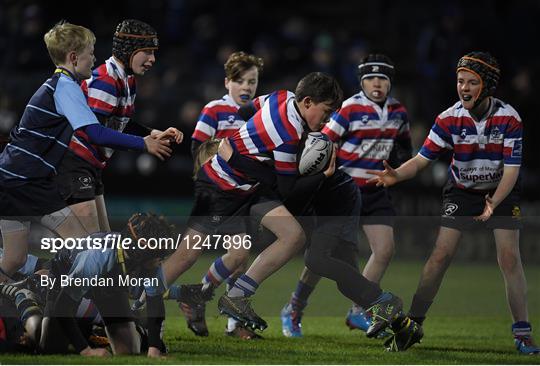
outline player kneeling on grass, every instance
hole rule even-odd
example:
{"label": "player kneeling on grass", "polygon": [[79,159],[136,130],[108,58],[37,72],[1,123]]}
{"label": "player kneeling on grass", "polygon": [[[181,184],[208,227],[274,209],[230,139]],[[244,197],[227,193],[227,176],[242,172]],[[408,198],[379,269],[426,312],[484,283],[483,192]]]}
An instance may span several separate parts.
{"label": "player kneeling on grass", "polygon": [[386,169],[382,172],[370,171],[378,185],[390,186],[413,177],[431,161],[436,159],[446,150],[453,150],[448,182],[444,189],[441,226],[433,251],[425,265],[408,314],[421,324],[435,297],[458,246],[462,231],[473,228],[479,222],[483,222],[494,233],[498,262],[504,278],[508,302],[514,323],[511,327],[516,348],[521,354],[539,354],[540,349],[532,340],[526,297],[526,281],[519,250],[519,231],[522,226],[519,202],[520,198],[519,177],[522,153],[522,122],[516,110],[502,101],[493,97],[500,77],[499,65],[495,58],[486,52],[472,52],[459,59],[457,66],[457,92],[460,100],[438,116],[419,154],[394,170],[385,162]]}
{"label": "player kneeling on grass", "polygon": [[[78,305],[83,297],[90,298],[96,306],[102,317],[113,354],[139,354],[141,347],[141,338],[136,329],[129,303],[128,294],[129,287],[124,287],[119,278],[143,279],[148,284],[145,289],[148,295],[147,304],[148,353],[150,357],[160,356],[165,348],[160,336],[164,315],[163,294],[166,290],[159,262],[169,253],[169,248],[150,249],[139,245],[134,245],[126,250],[121,248],[93,249],[68,253],[64,251],[57,253],[51,269],[52,277],[56,279],[48,293],[41,342],[42,349],[48,349],[47,343],[54,342],[58,331],[65,335],[76,351],[85,356],[105,356],[109,354],[106,349],[91,349],[76,323],[74,318]],[[129,220],[121,238],[129,238],[136,244],[151,238],[172,237],[171,228],[164,218],[149,214],[135,214]],[[100,279],[102,286],[92,286],[82,280],[91,278]],[[70,279],[66,286],[60,287],[60,279]],[[91,237],[105,237],[105,233],[98,233]]]}

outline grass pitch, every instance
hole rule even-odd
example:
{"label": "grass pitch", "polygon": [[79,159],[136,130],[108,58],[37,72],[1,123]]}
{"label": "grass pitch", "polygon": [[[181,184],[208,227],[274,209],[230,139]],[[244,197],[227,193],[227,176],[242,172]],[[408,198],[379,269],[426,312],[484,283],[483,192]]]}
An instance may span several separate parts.
{"label": "grass pitch", "polygon": [[[302,258],[296,258],[263,284],[254,299],[254,308],[269,322],[269,328],[262,333],[264,340],[244,341],[224,336],[225,318],[218,315],[215,302],[223,290],[217,290],[215,299],[207,306],[207,319],[211,335],[207,338],[196,337],[186,328],[184,319],[173,302],[167,303],[166,340],[170,353],[165,360],[150,360],[143,356],[117,357],[106,359],[83,358],[78,356],[56,356],[0,355],[0,363],[30,364],[143,364],[152,363],[175,364],[540,364],[540,357],[519,355],[514,349],[510,331],[511,321],[505,298],[503,281],[496,264],[454,264],[450,267],[440,292],[430,312],[424,328],[426,334],[422,343],[403,353],[389,353],[384,351],[381,340],[369,340],[360,331],[351,331],[344,325],[344,317],[350,305],[349,301],[341,295],[331,281],[323,279],[313,294],[303,319],[304,338],[298,339],[288,339],[282,336],[279,315],[280,310],[294,289],[302,267]],[[417,284],[423,263],[395,261],[391,264],[382,284],[383,288],[393,291],[403,298],[407,310]],[[525,268],[529,284],[529,306],[533,327],[540,328],[540,266],[529,264]],[[182,278],[183,282],[198,282],[214,258],[213,256],[205,256]]]}

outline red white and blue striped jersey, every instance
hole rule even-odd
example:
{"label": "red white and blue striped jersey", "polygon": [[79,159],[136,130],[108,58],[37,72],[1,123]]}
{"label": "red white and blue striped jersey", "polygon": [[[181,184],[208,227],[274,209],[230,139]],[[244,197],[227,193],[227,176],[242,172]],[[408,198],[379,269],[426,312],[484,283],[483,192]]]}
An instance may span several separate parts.
{"label": "red white and blue striped jersey", "polygon": [[[201,143],[211,138],[225,138],[230,137],[240,129],[245,123],[238,113],[240,107],[228,93],[220,99],[209,102],[202,110],[191,138]],[[261,108],[261,102],[264,103],[265,96],[255,98],[252,102],[257,110]]]}
{"label": "red white and blue striped jersey", "polygon": [[410,130],[407,112],[404,106],[396,99],[388,97],[382,108],[376,103],[367,98],[364,93],[360,92],[344,101],[340,110],[334,113],[329,122],[322,130],[332,141],[337,143],[341,141],[340,147],[337,151],[337,166],[351,176],[359,187],[372,186],[366,182],[374,176],[367,173],[367,170],[384,170],[383,161],[388,159],[397,140],[410,140]]}
{"label": "red white and blue striped jersey", "polygon": [[490,110],[481,122],[476,122],[459,101],[437,117],[433,126],[420,151],[419,155],[429,160],[436,160],[444,150],[453,150],[453,155],[449,170],[449,176],[455,186],[466,189],[488,190],[496,188],[502,177],[504,166],[520,166],[522,155],[522,123],[520,117],[514,108],[498,99],[492,97]]}
{"label": "red white and blue striped jersey", "polygon": [[[134,113],[134,105],[136,94],[136,81],[134,75],[127,75],[122,65],[111,56],[106,62],[93,70],[91,78],[86,80],[81,83],[81,87],[87,99],[87,102],[90,108],[95,114],[106,118],[105,126],[120,132],[122,132]],[[73,136],[69,146],[74,153],[93,165],[99,168],[104,168],[107,160],[112,154],[113,149],[98,147],[89,143],[88,138],[82,131],[76,131]]]}
{"label": "red white and blue striped jersey", "polygon": [[[298,146],[304,129],[305,123],[295,103],[294,93],[282,90],[270,94],[266,99],[261,109],[229,139],[233,148],[243,155],[250,158],[263,162],[273,163],[276,174],[291,175],[298,175],[297,160]],[[220,156],[216,155],[209,161],[202,166],[200,177],[204,180],[212,182],[224,191],[251,192],[257,183],[242,173],[232,169]]]}

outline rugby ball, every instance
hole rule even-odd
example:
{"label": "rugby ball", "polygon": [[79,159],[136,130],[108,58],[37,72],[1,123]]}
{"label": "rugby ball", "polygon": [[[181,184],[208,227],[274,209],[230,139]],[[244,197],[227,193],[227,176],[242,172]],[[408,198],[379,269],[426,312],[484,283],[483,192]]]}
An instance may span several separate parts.
{"label": "rugby ball", "polygon": [[298,165],[299,175],[313,175],[323,170],[327,165],[331,157],[333,144],[326,135],[320,132],[310,132],[307,136],[300,157]]}

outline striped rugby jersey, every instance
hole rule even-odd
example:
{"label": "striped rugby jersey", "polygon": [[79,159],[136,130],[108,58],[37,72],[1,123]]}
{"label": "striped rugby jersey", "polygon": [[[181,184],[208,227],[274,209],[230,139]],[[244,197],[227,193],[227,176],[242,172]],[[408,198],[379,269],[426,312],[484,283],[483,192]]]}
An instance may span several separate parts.
{"label": "striped rugby jersey", "polygon": [[[136,81],[134,75],[127,75],[122,65],[111,56],[106,62],[93,70],[91,78],[82,82],[81,87],[87,99],[87,102],[91,110],[97,115],[106,117],[106,127],[122,132],[134,113],[135,106],[134,105],[136,94]],[[95,146],[88,142],[88,137],[83,133],[78,130],[73,136],[69,146],[74,153],[96,167],[100,168],[104,168],[107,160],[113,154],[113,149]]]}
{"label": "striped rugby jersey", "polygon": [[29,179],[44,178],[57,174],[57,169],[68,147],[69,142],[75,130],[88,125],[99,123],[96,117],[88,107],[84,96],[78,84],[71,73],[65,69],[59,68],[32,96],[26,107],[18,125],[13,128],[10,135],[11,141],[0,154],[0,184],[7,185],[16,185]]}
{"label": "striped rugby jersey", "polygon": [[[269,95],[264,102],[262,108],[229,139],[233,148],[243,155],[262,162],[273,163],[276,174],[291,175],[297,174],[297,153],[305,123],[295,103],[294,94],[284,90],[280,90]],[[231,168],[220,156],[216,155],[209,161],[203,165],[199,177],[203,180],[214,183],[221,189],[226,191],[251,192],[257,183],[245,175]]]}
{"label": "striped rugby jersey", "polygon": [[492,97],[490,110],[482,121],[476,122],[459,101],[437,117],[419,153],[421,157],[431,160],[437,159],[444,150],[453,150],[453,155],[449,170],[449,176],[455,186],[459,188],[483,190],[488,190],[496,188],[502,176],[504,166],[520,166],[522,154],[522,123],[520,117],[514,108],[498,99]]}
{"label": "striped rugby jersey", "polygon": [[322,130],[333,142],[342,141],[337,152],[337,166],[351,176],[360,187],[373,186],[366,181],[373,177],[367,170],[384,170],[383,161],[388,159],[396,141],[401,140],[410,140],[410,132],[407,111],[401,103],[392,97],[388,97],[382,108],[376,103],[367,98],[364,93],[360,92],[344,101],[340,110],[334,113],[330,121]]}
{"label": "striped rugby jersey", "polygon": [[[220,99],[209,102],[202,110],[194,131],[192,135],[192,139],[202,143],[207,140],[213,138],[224,138],[233,136],[245,123],[238,113],[240,107],[228,93]],[[263,105],[265,96],[254,98],[252,102],[257,110],[261,108],[261,101]]]}

